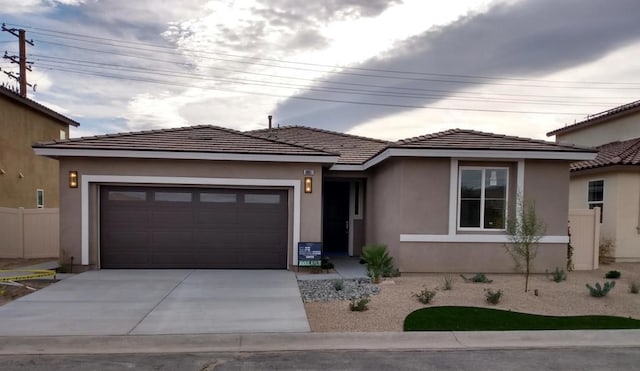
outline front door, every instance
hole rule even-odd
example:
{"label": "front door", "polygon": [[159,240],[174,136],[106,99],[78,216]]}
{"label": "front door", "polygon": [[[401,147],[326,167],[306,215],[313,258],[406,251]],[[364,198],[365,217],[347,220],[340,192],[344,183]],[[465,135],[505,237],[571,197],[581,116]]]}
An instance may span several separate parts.
{"label": "front door", "polygon": [[349,235],[349,203],[350,183],[346,181],[325,181],[323,185],[323,252],[328,255],[348,255]]}

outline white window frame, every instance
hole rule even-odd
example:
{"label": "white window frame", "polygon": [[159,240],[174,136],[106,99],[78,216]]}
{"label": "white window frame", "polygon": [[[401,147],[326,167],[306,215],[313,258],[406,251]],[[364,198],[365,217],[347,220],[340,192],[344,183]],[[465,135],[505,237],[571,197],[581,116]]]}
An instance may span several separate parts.
{"label": "white window frame", "polygon": [[[457,196],[457,206],[456,210],[457,214],[457,230],[462,231],[479,231],[502,232],[506,231],[506,222],[508,218],[509,200],[509,185],[510,181],[509,174],[509,167],[501,166],[460,166],[458,169]],[[491,169],[506,170],[505,203],[505,227],[500,229],[484,228],[485,188],[485,177],[487,169]],[[461,221],[461,188],[462,172],[465,170],[482,170],[480,209],[480,227],[461,227],[460,223]]]}
{"label": "white window frame", "polygon": [[[42,189],[36,189],[36,207],[39,208],[44,208],[45,201],[44,200],[44,190]],[[40,196],[41,193],[41,198]],[[41,203],[39,202],[42,201]]]}
{"label": "white window frame", "polygon": [[[594,180],[589,180],[587,183],[587,204],[589,209],[592,209],[592,207],[600,207],[600,222],[602,225],[603,219],[604,200],[605,190],[605,180],[603,179],[592,179]],[[589,201],[589,193],[590,184],[593,182],[598,182],[601,181],[602,183],[602,200],[600,201]]]}

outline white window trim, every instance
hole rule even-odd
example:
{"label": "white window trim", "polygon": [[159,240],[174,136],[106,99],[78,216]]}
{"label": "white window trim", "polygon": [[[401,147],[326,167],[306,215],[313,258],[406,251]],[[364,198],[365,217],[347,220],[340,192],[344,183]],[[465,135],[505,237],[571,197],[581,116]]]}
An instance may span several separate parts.
{"label": "white window trim", "polygon": [[[499,166],[470,166],[466,165],[458,167],[457,190],[457,207],[454,209],[457,216],[456,226],[458,231],[481,231],[504,232],[506,228],[496,229],[484,228],[484,214],[485,192],[485,174],[487,169],[493,169],[506,170],[505,209],[505,224],[508,217],[509,193],[509,167]],[[460,224],[461,214],[460,210],[461,204],[461,185],[462,171],[465,170],[482,170],[481,193],[480,227],[461,227]]]}
{"label": "white window trim", "polygon": [[[36,208],[44,208],[45,202],[45,196],[44,189],[36,189]],[[42,193],[42,202],[40,205],[39,201],[40,201],[39,193]]]}
{"label": "white window trim", "polygon": [[[400,234],[400,242],[433,242],[472,243],[509,243],[508,235],[500,234],[491,235],[487,234],[470,234],[448,235],[420,234]],[[544,236],[537,242],[548,244],[563,244],[569,242],[569,236]]]}
{"label": "white window trim", "polygon": [[[592,207],[599,207],[601,212],[600,217],[600,225],[604,221],[603,214],[604,203],[604,199],[606,183],[604,178],[600,178],[602,179],[596,179],[588,180],[587,183],[587,205],[589,209],[593,208],[590,206],[595,205]],[[599,182],[597,181],[602,181],[602,200],[600,201],[589,201],[589,186],[591,182]]]}
{"label": "white window trim", "polygon": [[298,179],[257,179],[223,178],[177,177],[100,175],[87,175],[83,174],[81,180],[81,265],[89,265],[89,225],[90,183],[97,183],[154,184],[180,185],[227,186],[252,186],[275,187],[293,187],[293,242],[291,248],[288,252],[287,263],[291,257],[294,265],[298,264],[298,257],[296,251],[298,243],[300,240],[300,208],[302,180]]}

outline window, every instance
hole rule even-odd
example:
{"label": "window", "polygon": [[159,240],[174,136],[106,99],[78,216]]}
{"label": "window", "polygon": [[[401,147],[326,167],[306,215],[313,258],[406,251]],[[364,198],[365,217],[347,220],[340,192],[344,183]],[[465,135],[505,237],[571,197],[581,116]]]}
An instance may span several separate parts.
{"label": "window", "polygon": [[60,140],[66,140],[66,131],[62,129],[60,129]]}
{"label": "window", "polygon": [[44,190],[42,189],[37,189],[36,192],[36,204],[37,208],[44,208]]}
{"label": "window", "polygon": [[215,203],[234,203],[237,201],[237,197],[235,193],[200,193],[200,202]]}
{"label": "window", "polygon": [[108,191],[108,200],[113,201],[146,201],[146,192],[142,191]]}
{"label": "window", "polygon": [[588,201],[589,209],[593,209],[595,207],[599,207],[601,212],[600,217],[600,223],[602,223],[603,219],[604,182],[603,180],[598,180],[596,181],[589,181],[588,186]]}
{"label": "window", "polygon": [[464,167],[460,169],[459,208],[458,228],[465,228],[495,230],[501,230],[505,228],[506,213],[507,205],[507,190],[508,168],[494,168]]}
{"label": "window", "polygon": [[255,204],[280,204],[280,194],[245,194],[244,198],[244,202],[250,204],[248,203]]}
{"label": "window", "polygon": [[154,192],[154,201],[177,202],[192,202],[192,193],[180,192]]}

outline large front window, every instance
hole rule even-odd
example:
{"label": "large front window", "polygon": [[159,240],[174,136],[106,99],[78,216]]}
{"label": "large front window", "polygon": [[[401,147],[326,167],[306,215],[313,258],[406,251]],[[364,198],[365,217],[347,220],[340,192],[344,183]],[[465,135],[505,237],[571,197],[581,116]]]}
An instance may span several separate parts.
{"label": "large front window", "polygon": [[505,225],[507,205],[507,190],[508,168],[500,168],[462,167],[460,171],[459,194],[459,214],[458,224],[459,228],[499,230],[505,229]]}

